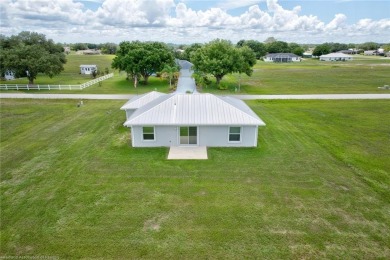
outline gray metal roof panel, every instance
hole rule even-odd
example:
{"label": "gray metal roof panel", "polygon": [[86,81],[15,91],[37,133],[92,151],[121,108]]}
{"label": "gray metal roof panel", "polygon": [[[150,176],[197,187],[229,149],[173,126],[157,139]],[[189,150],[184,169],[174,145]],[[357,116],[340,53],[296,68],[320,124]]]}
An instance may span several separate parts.
{"label": "gray metal roof panel", "polygon": [[143,106],[160,97],[163,96],[167,95],[167,94],[155,91],[150,92],[145,94],[135,96],[128,101],[120,108],[121,110],[132,109],[137,109]]}
{"label": "gray metal roof panel", "polygon": [[140,108],[125,122],[124,126],[141,125],[265,125],[263,121],[242,101],[233,101],[233,98],[221,98],[211,94],[172,94],[157,99]]}

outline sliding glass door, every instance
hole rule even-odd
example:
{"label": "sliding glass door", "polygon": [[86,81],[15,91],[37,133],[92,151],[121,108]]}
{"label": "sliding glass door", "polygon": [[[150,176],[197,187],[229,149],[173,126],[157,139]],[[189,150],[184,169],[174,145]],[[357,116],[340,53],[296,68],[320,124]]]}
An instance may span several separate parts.
{"label": "sliding glass door", "polygon": [[197,143],[197,127],[195,126],[186,126],[184,127],[180,127],[180,145],[196,145]]}

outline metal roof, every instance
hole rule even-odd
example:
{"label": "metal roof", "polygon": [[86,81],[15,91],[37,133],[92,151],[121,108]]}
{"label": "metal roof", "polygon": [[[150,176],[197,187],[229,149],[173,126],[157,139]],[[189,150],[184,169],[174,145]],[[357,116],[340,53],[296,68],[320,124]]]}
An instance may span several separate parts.
{"label": "metal roof", "polygon": [[83,64],[78,67],[97,67],[97,65],[83,65]]}
{"label": "metal roof", "polygon": [[279,58],[287,58],[285,57],[290,58],[299,57],[298,55],[291,53],[270,53],[266,55],[266,57]]}
{"label": "metal roof", "polygon": [[136,96],[131,99],[121,107],[121,110],[133,109],[137,109],[143,106],[160,97],[163,96],[168,95],[163,93],[155,91],[153,91],[148,93]]}
{"label": "metal roof", "polygon": [[331,53],[329,54],[319,56],[322,57],[340,57],[345,58],[343,57],[347,58],[346,57],[352,58],[353,56],[342,53]]}
{"label": "metal roof", "polygon": [[134,113],[124,124],[125,126],[146,125],[233,125],[266,125],[243,101],[230,97],[220,97],[210,94],[184,94],[178,93],[159,97],[153,101],[138,109]]}

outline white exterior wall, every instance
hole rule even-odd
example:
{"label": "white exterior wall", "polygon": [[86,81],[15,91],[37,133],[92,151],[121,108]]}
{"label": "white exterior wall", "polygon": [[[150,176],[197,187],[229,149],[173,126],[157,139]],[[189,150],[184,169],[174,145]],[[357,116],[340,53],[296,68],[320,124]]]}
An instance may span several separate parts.
{"label": "white exterior wall", "polygon": [[257,146],[257,126],[241,126],[241,142],[229,142],[229,126],[201,126],[198,133],[199,137],[199,146],[218,147],[252,147]]}
{"label": "white exterior wall", "polygon": [[[300,57],[291,57],[290,60],[291,58],[291,62],[299,62],[301,61]],[[264,62],[274,62],[274,59],[271,57],[264,57]]]}
{"label": "white exterior wall", "polygon": [[351,57],[320,57],[320,61],[341,61],[345,60],[345,61],[354,59]]}
{"label": "white exterior wall", "polygon": [[96,65],[92,65],[86,66],[81,65],[80,68],[80,73],[83,74],[92,74],[92,71],[96,71],[97,70],[97,66]]}
{"label": "white exterior wall", "polygon": [[15,79],[14,72],[12,71],[7,70],[5,73],[5,79],[8,80],[14,80]]}
{"label": "white exterior wall", "polygon": [[141,126],[133,126],[132,129],[132,143],[133,147],[165,147],[176,146],[178,142],[178,135],[177,131],[178,131],[176,126],[155,126],[155,140],[153,141],[144,141],[143,138],[143,127]]}
{"label": "white exterior wall", "polygon": [[[241,142],[229,142],[229,126],[198,126],[198,146],[217,147],[253,147],[257,146],[257,142],[258,130],[257,126],[241,126]],[[155,141],[143,141],[143,130],[142,126],[132,126],[132,143],[133,147],[162,147],[179,146],[179,126],[155,126]]]}

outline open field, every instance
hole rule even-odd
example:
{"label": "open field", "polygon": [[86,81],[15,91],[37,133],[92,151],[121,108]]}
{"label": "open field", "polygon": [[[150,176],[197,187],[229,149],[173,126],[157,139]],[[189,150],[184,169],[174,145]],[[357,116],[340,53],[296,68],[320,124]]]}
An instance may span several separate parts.
{"label": "open field", "polygon": [[363,259],[390,258],[390,119],[390,100],[339,101],[253,101],[247,102],[268,125],[259,130],[259,148],[209,148],[209,161],[167,161],[168,148],[136,149],[129,147],[129,130],[121,126],[126,116],[119,109],[123,101],[85,101],[85,106],[77,109],[75,100],[2,100],[0,113],[1,191],[1,233],[0,256],[55,256],[68,259],[87,258],[122,259],[135,258],[158,259],[198,259],[213,258],[226,259],[247,258],[270,259],[316,259],[320,258],[347,259]]}
{"label": "open field", "polygon": [[[79,66],[83,64],[96,64],[99,70],[103,70],[104,71],[106,67],[109,68],[109,71],[112,72],[111,65],[112,59],[116,56],[112,55],[80,55],[72,54],[66,56],[67,62],[64,66],[64,71],[59,75],[55,76],[51,78],[45,75],[38,75],[37,79],[33,82],[36,84],[47,84],[76,85],[84,83],[91,80],[91,75],[81,75]],[[0,84],[28,84],[28,78],[21,78],[16,80],[8,81],[1,81]]]}
{"label": "open field", "polygon": [[[305,60],[299,63],[293,63],[283,64],[258,62],[254,69],[255,71],[251,77],[244,75],[242,77],[242,83],[241,92],[248,94],[320,94],[343,93],[389,93],[390,91],[378,89],[384,85],[390,85],[390,79],[389,75],[390,67],[390,58],[373,57],[355,56],[355,60],[350,62],[325,62],[312,59]],[[238,75],[233,75],[226,78],[226,82],[232,91],[238,83]]]}
{"label": "open field", "polygon": [[[377,89],[384,85],[390,85],[389,75],[390,65],[390,58],[374,57],[368,57],[357,55],[354,61],[342,62],[322,62],[312,59],[307,59],[299,63],[279,64],[258,61],[253,74],[250,78],[242,74],[242,81],[241,94],[321,94],[344,93],[390,93],[390,90]],[[67,55],[68,61],[62,74],[51,79],[45,76],[39,76],[35,83],[40,84],[79,84],[91,80],[90,76],[83,76],[78,73],[79,64],[97,64],[100,69],[111,68],[111,61],[115,55]],[[124,73],[120,74],[116,72],[114,77],[103,82],[101,86],[95,85],[84,89],[81,93],[112,94],[126,94],[145,93],[153,90],[157,90],[165,93],[169,92],[169,81],[150,76],[150,84],[147,86],[140,84],[136,90],[131,82],[127,81]],[[221,91],[214,87],[204,88],[201,91],[219,94],[233,94],[238,85],[238,74],[224,76],[222,83],[228,86],[228,90]],[[80,90],[62,90],[63,93],[80,93]],[[6,82],[8,83],[27,83],[26,79]],[[53,93],[53,91],[26,91],[25,92]]]}

